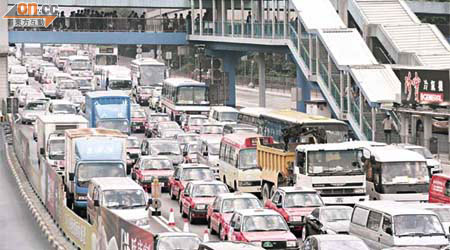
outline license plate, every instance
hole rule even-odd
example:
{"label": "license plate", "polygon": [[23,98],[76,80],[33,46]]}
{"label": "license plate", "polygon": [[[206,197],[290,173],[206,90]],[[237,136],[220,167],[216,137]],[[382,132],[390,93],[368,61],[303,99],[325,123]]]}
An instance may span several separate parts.
{"label": "license plate", "polygon": [[337,198],[336,199],[337,204],[338,203],[342,203],[343,202],[343,198],[339,197]]}

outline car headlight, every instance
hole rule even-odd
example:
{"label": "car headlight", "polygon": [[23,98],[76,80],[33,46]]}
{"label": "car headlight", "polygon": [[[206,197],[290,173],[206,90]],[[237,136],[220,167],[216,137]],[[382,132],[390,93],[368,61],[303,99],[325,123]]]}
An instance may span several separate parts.
{"label": "car headlight", "polygon": [[199,210],[203,210],[206,209],[206,204],[198,204],[194,207]]}
{"label": "car headlight", "polygon": [[352,192],[357,193],[365,193],[366,190],[363,188],[357,188],[359,189],[354,189],[354,191]]}
{"label": "car headlight", "polygon": [[87,196],[82,196],[78,195],[77,198],[77,200],[87,200]]}
{"label": "car headlight", "polygon": [[305,217],[302,216],[289,216],[289,221],[292,222],[303,222],[303,218]]}
{"label": "car headlight", "polygon": [[296,247],[297,245],[297,241],[287,241],[286,244],[287,247]]}
{"label": "car headlight", "polygon": [[262,246],[262,242],[260,241],[256,241],[258,242],[251,242],[252,245],[260,247]]}

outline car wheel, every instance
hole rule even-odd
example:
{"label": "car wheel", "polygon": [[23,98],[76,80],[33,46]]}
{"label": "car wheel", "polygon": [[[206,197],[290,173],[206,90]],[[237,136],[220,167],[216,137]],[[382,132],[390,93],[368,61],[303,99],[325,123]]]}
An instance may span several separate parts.
{"label": "car wheel", "polygon": [[176,198],[176,197],[173,193],[172,187],[170,187],[169,192],[169,193],[171,200],[175,200]]}
{"label": "car wheel", "polygon": [[183,211],[182,204],[180,204],[180,213],[182,218],[186,218],[187,217],[185,213]]}
{"label": "car wheel", "polygon": [[194,218],[192,217],[192,213],[190,209],[189,210],[188,215],[188,219],[190,223],[190,224],[194,224]]}
{"label": "car wheel", "polygon": [[306,240],[307,236],[307,232],[306,225],[304,225],[301,232],[301,238],[303,242]]}
{"label": "car wheel", "polygon": [[224,240],[225,237],[224,236],[223,228],[222,225],[219,225],[219,233],[218,231],[219,240]]}

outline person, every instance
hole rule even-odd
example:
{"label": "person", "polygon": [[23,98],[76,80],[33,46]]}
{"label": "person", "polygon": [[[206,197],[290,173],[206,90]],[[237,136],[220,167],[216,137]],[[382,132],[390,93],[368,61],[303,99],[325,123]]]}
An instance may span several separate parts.
{"label": "person", "polygon": [[168,30],[170,21],[167,14],[166,13],[162,15],[163,19],[163,32],[167,32]]}
{"label": "person", "polygon": [[186,15],[187,31],[190,35],[192,28],[192,16],[191,11],[189,11],[187,17]]}
{"label": "person", "polygon": [[172,24],[173,32],[177,32],[179,23],[178,22],[178,16],[176,12],[174,15],[173,21],[172,19]]}
{"label": "person", "polygon": [[199,32],[200,30],[200,26],[199,28],[200,22],[200,14],[197,14],[197,15],[194,21],[195,23],[195,32]]}
{"label": "person", "polygon": [[385,140],[387,144],[391,144],[391,135],[393,126],[395,126],[395,125],[392,120],[389,114],[387,114],[385,120],[384,118],[383,123],[382,121],[385,136]]}
{"label": "person", "polygon": [[179,25],[179,29],[182,31],[183,31],[187,30],[185,28],[185,21],[183,15],[183,13],[181,13],[179,17],[179,22],[178,20]]}
{"label": "person", "polygon": [[63,10],[60,15],[60,29],[63,30],[66,28],[65,23],[65,15]]}
{"label": "person", "polygon": [[147,13],[143,12],[140,17],[140,24],[141,26],[140,31],[143,32],[145,31],[145,27],[146,21],[145,16],[146,18],[146,14]]}

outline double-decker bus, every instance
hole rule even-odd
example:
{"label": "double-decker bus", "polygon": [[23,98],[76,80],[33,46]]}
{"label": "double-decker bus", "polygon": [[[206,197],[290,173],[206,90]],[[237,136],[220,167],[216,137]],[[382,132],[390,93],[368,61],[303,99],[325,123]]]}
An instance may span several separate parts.
{"label": "double-decker bus", "polygon": [[186,78],[168,78],[163,81],[163,84],[161,100],[161,109],[170,116],[172,120],[180,122],[180,116],[184,113],[188,115],[193,114],[199,114],[208,115],[210,107],[209,99],[208,86],[204,83]]}
{"label": "double-decker bus", "polygon": [[[275,110],[260,114],[258,128],[259,133],[265,136],[272,136],[276,141],[281,142],[283,141],[283,130],[286,129],[295,127],[295,130],[303,129],[305,136],[299,139],[305,143],[334,143],[347,141],[349,136],[349,127],[345,122],[338,120],[326,117],[308,114],[291,110]],[[324,141],[318,141],[314,138],[317,138],[317,133],[318,133],[324,137]],[[290,138],[291,140],[295,140],[297,138]]]}

